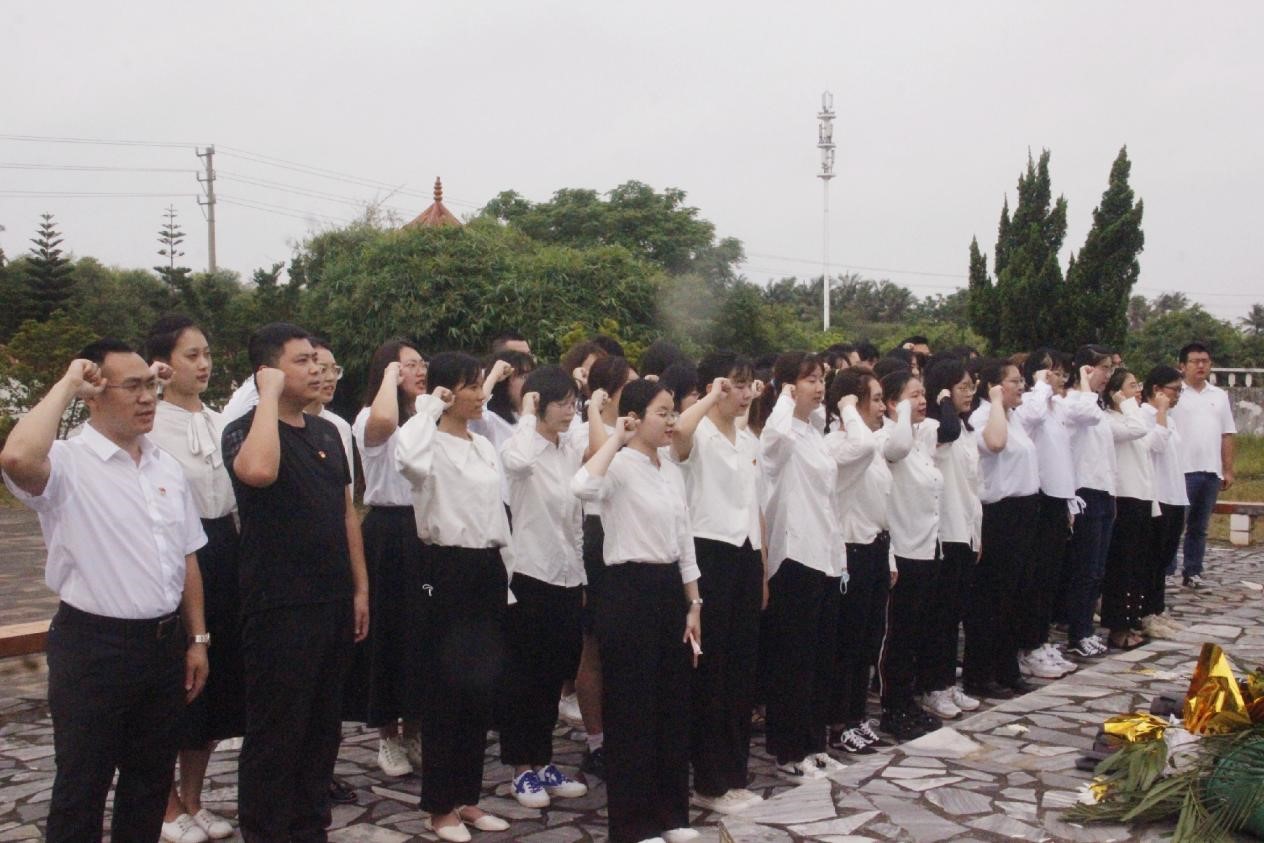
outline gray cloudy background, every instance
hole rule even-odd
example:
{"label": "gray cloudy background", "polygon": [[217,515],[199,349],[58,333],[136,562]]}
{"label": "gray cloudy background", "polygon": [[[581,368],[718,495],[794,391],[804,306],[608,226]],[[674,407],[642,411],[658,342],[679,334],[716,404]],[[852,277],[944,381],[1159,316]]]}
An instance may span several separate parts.
{"label": "gray cloudy background", "polygon": [[[243,274],[289,257],[292,243],[310,230],[358,215],[357,202],[382,199],[406,218],[423,210],[438,174],[453,212],[467,215],[504,188],[541,201],[563,186],[607,190],[629,179],[684,189],[703,217],[745,244],[749,278],[819,275],[822,232],[815,115],[823,89],[835,92],[838,175],[831,186],[833,267],[903,284],[922,297],[964,286],[971,235],[990,253],[1003,195],[1011,196],[1029,150],[1050,149],[1053,188],[1069,200],[1068,250],[1080,248],[1118,148],[1128,144],[1134,189],[1146,203],[1140,293],[1181,291],[1220,317],[1237,318],[1264,295],[1257,245],[1264,177],[1264,53],[1259,49],[1264,3],[961,3],[515,2],[11,2],[0,5],[0,245],[12,257],[24,252],[42,211],[54,212],[69,250],[123,266],[153,266],[162,211],[174,203],[187,234],[185,265],[204,269],[207,256],[192,143],[217,145],[218,263]],[[142,141],[156,146],[14,140],[16,136]],[[28,165],[168,169],[175,172],[44,169]],[[150,196],[64,196],[94,192]],[[311,167],[342,174],[323,179]]]}

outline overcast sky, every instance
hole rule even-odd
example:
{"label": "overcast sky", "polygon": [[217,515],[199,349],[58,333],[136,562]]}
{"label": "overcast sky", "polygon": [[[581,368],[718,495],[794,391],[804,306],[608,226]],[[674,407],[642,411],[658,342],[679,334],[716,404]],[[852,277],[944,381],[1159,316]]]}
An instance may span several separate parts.
{"label": "overcast sky", "polygon": [[[152,266],[163,208],[173,203],[187,233],[185,264],[205,268],[206,244],[193,144],[216,144],[219,264],[248,276],[253,268],[287,259],[306,231],[355,216],[358,203],[390,194],[370,182],[402,187],[386,201],[408,218],[425,208],[435,175],[442,175],[450,209],[466,215],[504,188],[541,201],[563,186],[607,190],[629,179],[682,190],[719,233],[744,241],[751,279],[820,274],[823,192],[817,179],[816,112],[824,89],[835,93],[838,177],[832,182],[830,236],[834,270],[852,269],[933,295],[964,285],[970,236],[992,251],[1000,206],[1031,152],[1050,148],[1053,189],[1069,200],[1068,250],[1080,248],[1118,148],[1128,145],[1134,188],[1146,205],[1140,292],[1182,291],[1221,317],[1235,318],[1264,297],[1259,200],[1264,193],[1264,58],[1260,2],[993,3],[707,2],[284,2],[6,2],[0,14],[0,244],[11,257],[24,251],[41,212],[53,212],[71,250],[122,266]],[[143,141],[145,146],[13,140],[14,136]],[[171,172],[47,169],[14,164],[176,170]],[[156,194],[71,197],[54,193]]]}

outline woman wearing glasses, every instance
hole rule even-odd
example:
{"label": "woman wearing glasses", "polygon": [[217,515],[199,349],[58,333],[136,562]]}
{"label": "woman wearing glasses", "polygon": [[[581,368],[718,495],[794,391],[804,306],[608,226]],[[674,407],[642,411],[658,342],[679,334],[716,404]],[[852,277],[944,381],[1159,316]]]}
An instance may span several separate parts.
{"label": "woman wearing glasses", "polygon": [[411,341],[396,338],[380,345],[370,362],[366,402],[351,427],[361,458],[365,482],[364,503],[370,508],[362,523],[373,622],[367,639],[357,647],[357,661],[347,685],[358,706],[357,718],[379,731],[378,765],[387,776],[404,776],[421,766],[421,751],[416,719],[416,694],[410,692],[412,646],[408,637],[415,625],[420,556],[410,485],[396,467],[394,452],[399,427],[413,415],[415,400],[427,391],[427,363]]}
{"label": "woman wearing glasses", "polygon": [[602,611],[596,619],[603,664],[603,697],[610,838],[615,843],[650,841],[682,843],[700,836],[689,826],[690,666],[702,651],[701,604],[698,588],[699,571],[690,527],[685,483],[677,465],[660,457],[659,449],[671,444],[677,419],[671,393],[659,382],[636,380],[622,388],[615,431],[574,476],[571,487],[577,498],[600,506],[604,528],[603,555],[606,567]]}
{"label": "woman wearing glasses", "polygon": [[1181,437],[1171,410],[1176,407],[1181,395],[1182,377],[1180,372],[1169,366],[1160,365],[1154,368],[1147,377],[1142,389],[1143,410],[1147,425],[1152,431],[1157,427],[1160,407],[1165,398],[1168,403],[1167,424],[1169,435],[1167,447],[1160,451],[1151,451],[1155,476],[1155,489],[1161,515],[1153,521],[1150,531],[1150,565],[1141,600],[1142,629],[1153,638],[1170,638],[1183,629],[1166,614],[1165,594],[1166,572],[1174,560],[1179,545],[1189,501],[1181,457],[1183,452]]}
{"label": "woman wearing glasses", "polygon": [[161,837],[171,843],[193,843],[232,836],[232,824],[202,806],[201,800],[204,778],[215,742],[244,734],[243,678],[239,635],[237,529],[232,516],[236,503],[220,447],[223,419],[201,401],[212,371],[211,349],[204,333],[188,316],[165,316],[152,327],[145,346],[149,359],[170,366],[171,376],[156,407],[151,439],[180,463],[189,482],[209,542],[196,554],[203,581],[206,623],[215,645],[207,650],[211,668],[206,689],[187,709],[183,748],[179,755],[179,776],[170,793]]}

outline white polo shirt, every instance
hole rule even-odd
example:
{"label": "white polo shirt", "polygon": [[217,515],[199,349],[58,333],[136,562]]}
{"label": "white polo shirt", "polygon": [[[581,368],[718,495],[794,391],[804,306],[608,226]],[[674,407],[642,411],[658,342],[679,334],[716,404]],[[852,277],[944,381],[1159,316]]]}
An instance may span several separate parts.
{"label": "white polo shirt", "polygon": [[1169,411],[1181,432],[1182,464],[1186,473],[1199,472],[1209,472],[1223,477],[1223,468],[1221,460],[1221,443],[1223,435],[1237,432],[1228,395],[1224,390],[1208,382],[1201,390],[1197,390],[1187,384],[1183,384],[1178,404]]}
{"label": "white polo shirt", "polygon": [[180,463],[144,436],[140,440],[142,457],[139,463],[88,423],[75,439],[54,442],[49,455],[51,471],[42,495],[28,495],[5,476],[6,485],[19,500],[38,513],[47,551],[45,583],[67,603],[83,611],[112,618],[149,619],[171,614],[180,605],[185,581],[185,557],[206,544],[197,506]]}

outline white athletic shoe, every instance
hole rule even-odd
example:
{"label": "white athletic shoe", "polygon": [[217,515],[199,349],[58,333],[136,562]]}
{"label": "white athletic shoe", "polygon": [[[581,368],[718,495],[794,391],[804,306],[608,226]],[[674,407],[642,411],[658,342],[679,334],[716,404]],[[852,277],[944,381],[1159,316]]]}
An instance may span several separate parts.
{"label": "white athletic shoe", "polygon": [[948,690],[952,702],[963,712],[977,710],[981,704],[979,700],[965,693],[963,689],[957,685],[953,685]]}
{"label": "white athletic shoe", "polygon": [[702,794],[694,793],[691,801],[697,807],[717,813],[724,814],[733,814],[742,810],[752,803],[748,800],[741,797],[737,790],[731,790],[720,796],[707,796]]}
{"label": "white athletic shoe", "polygon": [[161,840],[167,843],[205,843],[209,839],[207,834],[189,814],[181,814],[169,822],[163,821],[161,828]]}
{"label": "white athletic shoe", "polygon": [[561,697],[559,701],[559,718],[574,729],[583,729],[582,715],[578,703],[576,694],[573,693],[568,695]]}
{"label": "white athletic shoe", "polygon": [[232,836],[234,831],[232,824],[226,819],[204,808],[202,808],[192,816],[195,821],[207,835],[211,839],[215,840],[224,839]]}
{"label": "white athletic shoe", "polygon": [[394,777],[400,777],[413,773],[413,768],[407,756],[402,739],[398,736],[379,739],[378,765],[384,774]]}
{"label": "white athletic shoe", "polygon": [[951,691],[942,689],[923,694],[919,701],[925,711],[943,720],[951,720],[961,715],[962,709],[953,702]]}

